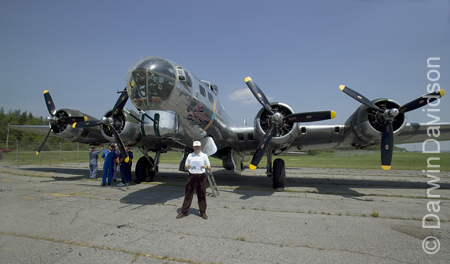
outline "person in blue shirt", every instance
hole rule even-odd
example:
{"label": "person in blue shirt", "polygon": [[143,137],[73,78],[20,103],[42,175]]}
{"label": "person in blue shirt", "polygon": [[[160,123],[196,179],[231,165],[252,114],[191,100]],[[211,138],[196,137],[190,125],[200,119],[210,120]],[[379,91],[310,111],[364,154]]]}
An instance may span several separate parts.
{"label": "person in blue shirt", "polygon": [[107,153],[109,153],[109,149],[108,148],[104,150],[101,156],[101,164],[99,164],[103,167],[104,160],[106,156]]}
{"label": "person in blue shirt", "polygon": [[129,162],[128,163],[123,160],[126,158],[121,155],[123,154],[119,154],[119,159],[121,178],[122,178],[121,183],[120,183],[116,186],[122,187],[130,184],[131,180],[131,168],[133,156],[133,154],[129,149],[128,147],[125,147],[125,149],[129,158]]}
{"label": "person in blue shirt", "polygon": [[115,146],[116,145],[112,144],[108,147],[108,153],[103,153],[101,157],[104,158],[103,167],[102,187],[103,185],[104,187],[106,183],[106,179],[108,176],[108,185],[111,185],[113,174],[114,168],[114,164],[117,157],[117,155],[115,151]]}
{"label": "person in blue shirt", "polygon": [[99,149],[101,150],[97,150],[96,147],[93,147],[89,155],[90,159],[89,165],[90,167],[90,178],[92,179],[96,179],[97,172],[98,168],[98,155],[102,150],[102,148]]}

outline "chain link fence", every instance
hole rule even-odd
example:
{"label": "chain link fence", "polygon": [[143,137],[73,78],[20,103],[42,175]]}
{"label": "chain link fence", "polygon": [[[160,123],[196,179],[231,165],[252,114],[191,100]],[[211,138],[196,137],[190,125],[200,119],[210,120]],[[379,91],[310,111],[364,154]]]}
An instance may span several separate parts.
{"label": "chain link fence", "polygon": [[11,161],[55,161],[57,160],[62,161],[84,161],[89,160],[89,153],[92,147],[89,145],[81,143],[65,142],[56,143],[46,142],[39,155],[35,154],[41,142],[8,141],[10,142],[0,141],[0,147],[2,151],[0,158]]}

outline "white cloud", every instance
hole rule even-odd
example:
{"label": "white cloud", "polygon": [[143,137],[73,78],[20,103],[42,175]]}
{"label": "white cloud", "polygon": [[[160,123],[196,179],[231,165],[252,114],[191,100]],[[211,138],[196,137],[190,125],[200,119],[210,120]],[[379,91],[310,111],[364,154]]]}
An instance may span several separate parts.
{"label": "white cloud", "polygon": [[247,105],[255,103],[257,103],[257,101],[252,93],[248,88],[243,88],[245,89],[240,89],[236,91],[235,91],[229,95],[229,99],[232,101],[240,101],[242,104]]}
{"label": "white cloud", "polygon": [[[229,99],[232,101],[240,101],[241,103],[242,104],[247,105],[254,104],[258,104],[258,102],[257,100],[250,90],[251,89],[245,88],[244,89],[240,89],[236,91],[235,91],[229,95]],[[268,99],[270,102],[272,98],[268,97]]]}

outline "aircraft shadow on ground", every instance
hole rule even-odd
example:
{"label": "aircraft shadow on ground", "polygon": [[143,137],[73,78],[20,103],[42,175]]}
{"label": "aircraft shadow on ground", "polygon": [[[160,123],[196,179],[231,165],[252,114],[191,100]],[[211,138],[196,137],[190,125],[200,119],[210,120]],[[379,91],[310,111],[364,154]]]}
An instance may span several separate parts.
{"label": "aircraft shadow on ground", "polygon": [[[359,192],[353,189],[359,188],[370,189],[413,189],[424,190],[431,187],[425,182],[408,182],[404,181],[372,180],[348,179],[329,179],[325,178],[301,177],[290,178],[288,174],[286,181],[287,188],[292,187],[303,187],[316,189],[316,191],[307,191],[328,195],[336,195],[346,197],[357,197],[366,195]],[[148,204],[165,203],[170,200],[184,197],[184,188],[186,181],[187,174],[182,172],[167,172],[161,171],[156,174],[153,180],[159,184],[152,185],[147,188],[134,192],[122,199],[125,203]],[[271,196],[276,190],[272,189],[272,178],[264,176],[255,176],[237,175],[223,169],[221,170],[213,170],[214,176],[220,192],[232,192],[241,195],[240,199],[248,199],[255,196]],[[71,168],[24,168],[21,170],[47,173],[66,174],[70,177],[62,177],[54,176],[53,181],[57,180],[64,181],[75,181],[89,178],[89,169]],[[450,189],[450,183],[437,182],[439,189]],[[97,178],[102,176],[103,171],[99,169]],[[208,186],[207,193],[211,197],[211,190]],[[170,188],[176,188],[176,190],[168,191]],[[120,172],[116,172],[119,179],[120,177]],[[135,178],[133,171],[133,180]]]}
{"label": "aircraft shadow on ground", "polygon": [[[37,172],[46,173],[48,177],[52,177],[54,179],[51,181],[58,180],[62,180],[75,181],[83,179],[87,179],[91,176],[90,175],[89,169],[77,168],[52,168],[54,167],[44,168],[41,167],[37,168],[21,168],[20,170],[24,171],[33,172]],[[102,174],[102,170],[98,170],[97,177],[101,176]],[[65,174],[69,176],[67,177],[57,176],[57,174]]]}
{"label": "aircraft shadow on ground", "polygon": [[[356,188],[371,189],[411,189],[424,190],[430,187],[426,182],[407,182],[401,181],[344,179],[305,178],[288,178],[286,180],[287,187],[301,187],[312,188],[319,194],[341,196],[347,198],[355,198],[368,195],[359,192],[355,190]],[[220,192],[231,192],[242,196],[238,199],[248,199],[255,196],[271,196],[276,190],[272,189],[272,179],[265,176],[253,176],[237,175],[225,170],[214,171],[214,176]],[[184,187],[186,180],[186,174],[181,172],[175,173],[159,172],[155,177],[155,181],[164,184],[162,185],[152,186],[140,192],[130,195],[141,197],[140,195],[148,196],[151,193],[156,193],[155,198],[148,198],[149,204],[164,203],[171,199],[184,197]],[[168,194],[167,191],[169,186],[177,186],[179,190],[177,194],[172,193]],[[450,189],[450,184],[446,183],[440,183],[440,189]],[[212,192],[209,186],[207,190],[208,196],[212,196]],[[133,199],[142,204],[142,198]]]}

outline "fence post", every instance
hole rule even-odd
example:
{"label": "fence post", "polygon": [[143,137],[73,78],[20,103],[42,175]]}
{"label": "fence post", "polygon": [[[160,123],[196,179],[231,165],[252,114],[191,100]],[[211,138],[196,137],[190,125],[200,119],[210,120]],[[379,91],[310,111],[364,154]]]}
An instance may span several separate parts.
{"label": "fence post", "polygon": [[8,126],[6,140],[6,149],[8,149],[9,134],[9,123]]}
{"label": "fence post", "polygon": [[18,140],[16,140],[16,161],[18,161]]}

